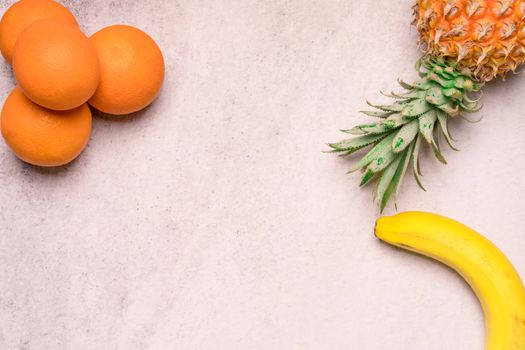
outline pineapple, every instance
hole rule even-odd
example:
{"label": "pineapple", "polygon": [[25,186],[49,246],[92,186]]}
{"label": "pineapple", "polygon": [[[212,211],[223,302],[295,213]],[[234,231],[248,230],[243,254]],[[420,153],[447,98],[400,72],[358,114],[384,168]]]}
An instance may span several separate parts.
{"label": "pineapple", "polygon": [[525,0],[419,0],[414,7],[414,12],[416,17],[415,24],[420,34],[421,42],[426,45],[427,53],[432,56],[446,57],[458,62],[473,76],[479,80],[489,81],[498,76],[504,76],[507,72],[512,71],[525,62]]}
{"label": "pineapple", "polygon": [[418,185],[424,190],[420,178],[419,153],[423,143],[429,145],[438,160],[446,165],[439,140],[444,139],[450,147],[454,149],[448,126],[450,120],[480,110],[478,95],[485,83],[497,77],[504,78],[507,73],[515,70],[525,62],[525,0],[417,0],[414,10],[416,26],[419,32],[424,55],[415,65],[421,79],[413,83],[399,82],[404,91],[400,93],[383,94],[393,99],[392,104],[380,105],[369,104],[374,110],[361,112],[368,116],[377,118],[377,122],[356,126],[343,132],[352,135],[349,139],[329,144],[333,152],[344,156],[351,155],[360,150],[369,148],[368,153],[353,165],[349,172],[360,170],[364,173],[360,186],[364,186],[375,181],[375,197],[382,212],[390,199],[397,196],[404,177],[410,165]]}

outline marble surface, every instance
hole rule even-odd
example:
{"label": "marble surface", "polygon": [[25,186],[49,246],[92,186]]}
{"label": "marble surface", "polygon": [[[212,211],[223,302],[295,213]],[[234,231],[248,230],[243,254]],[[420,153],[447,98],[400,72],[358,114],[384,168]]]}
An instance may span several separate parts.
{"label": "marble surface", "polygon": [[[378,89],[394,89],[396,77],[415,79],[413,64],[419,55],[416,30],[410,26],[412,1],[286,0],[64,0],[88,34],[115,22],[135,25],[150,33],[163,49],[167,65],[166,83],[159,99],[148,109],[120,122],[96,117],[89,147],[77,161],[61,169],[40,169],[20,163],[0,140],[0,349],[156,349],[367,349],[416,350],[483,349],[484,336],[483,313],[468,286],[453,271],[431,261],[392,248],[377,241],[371,233],[378,213],[372,205],[370,191],[357,189],[358,177],[344,174],[351,162],[321,153],[326,142],[340,139],[339,128],[351,126],[362,119],[356,112],[365,107],[365,97],[379,102]],[[445,151],[450,165],[441,167],[427,151],[423,166],[428,193],[419,191],[410,177],[402,191],[398,210],[427,210],[451,216],[484,233],[505,251],[525,277],[523,150],[525,146],[525,76],[519,75],[486,87],[480,124],[458,122],[452,127],[462,152]],[[0,98],[4,100],[14,83],[9,66],[1,63]],[[0,8],[3,12],[13,1],[0,0]]]}

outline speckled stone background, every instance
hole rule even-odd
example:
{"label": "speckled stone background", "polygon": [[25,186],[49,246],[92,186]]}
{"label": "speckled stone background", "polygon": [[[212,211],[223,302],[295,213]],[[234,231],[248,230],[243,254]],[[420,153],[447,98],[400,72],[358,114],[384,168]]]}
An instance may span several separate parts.
{"label": "speckled stone background", "polygon": [[[149,32],[161,46],[167,63],[166,81],[160,98],[148,109],[120,122],[96,117],[89,147],[77,161],[61,169],[45,170],[22,164],[0,143],[0,349],[87,349],[363,349],[418,350],[483,349],[484,336],[482,311],[468,287],[455,273],[438,264],[379,243],[372,234],[377,212],[372,205],[370,191],[356,188],[357,177],[344,174],[351,162],[321,153],[326,142],[340,139],[339,128],[351,126],[362,118],[355,112],[365,107],[365,98],[382,101],[376,92],[394,88],[396,77],[416,78],[412,67],[419,54],[415,30],[410,26],[412,1],[288,0],[73,0],[63,2],[74,12],[87,35],[115,22],[135,25]],[[432,211],[454,217],[486,234],[507,253],[525,277],[524,183],[525,117],[525,76],[519,75],[486,87],[481,123],[458,122],[452,127],[462,152],[446,151],[449,166],[441,166],[428,154],[423,164],[428,193],[419,191],[410,177],[401,195],[398,209]],[[10,67],[1,63],[0,98],[4,100],[14,84]],[[13,2],[0,0],[2,12]]]}

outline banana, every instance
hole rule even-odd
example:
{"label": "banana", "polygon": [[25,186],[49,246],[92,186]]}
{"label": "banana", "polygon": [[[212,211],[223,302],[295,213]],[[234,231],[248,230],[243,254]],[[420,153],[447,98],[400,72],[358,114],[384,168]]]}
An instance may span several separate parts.
{"label": "banana", "polygon": [[491,242],[473,230],[456,221],[434,214],[419,212],[409,212],[390,217],[384,217],[377,220],[375,233],[378,238],[392,245],[436,259],[458,272],[470,285],[480,301],[485,315],[486,333],[485,350],[525,350],[525,289],[519,275],[505,255]]}

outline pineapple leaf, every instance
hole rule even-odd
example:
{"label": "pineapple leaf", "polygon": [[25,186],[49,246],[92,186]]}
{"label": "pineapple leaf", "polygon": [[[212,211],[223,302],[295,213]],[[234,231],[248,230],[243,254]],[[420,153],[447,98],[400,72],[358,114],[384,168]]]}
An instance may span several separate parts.
{"label": "pineapple leaf", "polygon": [[366,170],[364,175],[359,186],[362,187],[366,186],[369,183],[373,180],[376,174],[372,170],[368,169],[369,170]]}
{"label": "pineapple leaf", "polygon": [[449,100],[444,94],[440,88],[435,87],[430,89],[426,92],[426,101],[433,105],[442,105],[448,102]]}
{"label": "pineapple leaf", "polygon": [[378,134],[376,135],[367,135],[360,137],[352,139],[345,140],[338,143],[332,143],[327,146],[333,148],[332,153],[339,153],[344,152],[350,154],[372,144],[385,137],[385,135]]}
{"label": "pineapple leaf", "polygon": [[437,116],[439,123],[440,128],[443,134],[446,141],[450,148],[456,151],[460,151],[453,144],[453,140],[450,134],[448,124],[448,116],[443,112],[438,110],[437,115]]}
{"label": "pineapple leaf", "polygon": [[425,91],[431,88],[439,85],[427,79],[428,80],[423,80],[415,83],[413,84],[416,89]]}
{"label": "pineapple leaf", "polygon": [[381,123],[366,124],[364,125],[357,126],[353,129],[360,130],[365,134],[381,134],[386,132],[390,130],[391,128],[386,124],[381,122]]}
{"label": "pineapple leaf", "polygon": [[419,135],[415,141],[413,150],[412,155],[413,173],[416,181],[419,187],[424,191],[426,191],[426,190],[422,184],[420,177],[422,176],[421,170],[420,169],[419,160],[420,148],[422,139],[420,135]]}
{"label": "pineapple leaf", "polygon": [[380,91],[380,94],[386,97],[388,97],[400,101],[398,102],[403,102],[408,99],[407,98],[401,95],[397,94],[393,92],[389,93],[386,93],[382,91]]}
{"label": "pineapple leaf", "polygon": [[458,117],[460,114],[460,110],[459,106],[455,104],[451,101],[448,102],[442,105],[437,106],[437,108],[438,108],[446,113],[452,117]]}
{"label": "pineapple leaf", "polygon": [[448,163],[447,162],[441,151],[440,145],[439,142],[439,129],[435,128],[433,134],[432,132],[432,137],[431,144],[433,152],[437,159],[442,163],[446,165]]}
{"label": "pineapple leaf", "polygon": [[458,66],[454,64],[450,66],[442,65],[447,73],[455,77],[459,76],[462,73],[458,73],[454,68],[455,68]]}
{"label": "pineapple leaf", "polygon": [[395,104],[387,105],[375,105],[367,101],[367,104],[370,106],[383,111],[386,112],[401,112],[404,106],[403,104],[393,103]]}
{"label": "pineapple leaf", "polygon": [[463,110],[468,113],[473,113],[477,112],[481,110],[483,106],[480,104],[475,103],[477,102],[467,102],[463,103],[463,102],[458,105],[463,109],[461,110]]}
{"label": "pineapple leaf", "polygon": [[409,147],[406,151],[404,155],[404,157],[401,161],[402,166],[402,170],[397,186],[396,185],[395,198],[397,198],[398,197],[400,190],[402,184],[407,170],[410,162],[411,154],[412,154],[415,143],[416,142],[412,142]]}
{"label": "pineapple leaf", "polygon": [[438,84],[443,88],[448,89],[448,88],[457,87],[457,85],[455,80],[447,80],[432,72],[433,73],[428,74],[427,78],[432,81],[437,83]]}
{"label": "pineapple leaf", "polygon": [[380,173],[394,161],[397,155],[393,151],[389,146],[385,151],[378,155],[368,166],[365,172],[365,174],[361,182],[360,186],[363,187],[367,185],[373,179],[375,175]]}
{"label": "pineapple leaf", "polygon": [[380,118],[386,118],[395,112],[385,112],[367,111],[360,111],[360,113],[364,114],[371,117]]}
{"label": "pineapple leaf", "polygon": [[[461,97],[465,98],[461,91],[455,88],[450,88],[448,89],[444,89],[443,92],[444,95],[451,98],[457,99]],[[455,97],[457,98],[454,98]]]}
{"label": "pineapple leaf", "polygon": [[425,100],[415,100],[405,105],[405,106],[402,111],[402,115],[405,117],[417,117],[428,111],[432,109],[432,105],[431,105]]}
{"label": "pineapple leaf", "polygon": [[[428,73],[427,72],[432,69],[432,66],[426,60],[420,59],[418,60],[417,60],[415,65],[415,69],[420,77],[420,78],[424,78]],[[423,67],[424,69],[424,70],[422,69]]]}
{"label": "pineapple leaf", "polygon": [[397,183],[395,183],[399,178],[395,179],[395,176],[398,171],[399,166],[402,156],[397,156],[395,160],[384,170],[378,182],[375,195],[380,205],[381,212],[383,211],[392,192],[387,190]]}
{"label": "pineapple leaf", "polygon": [[452,80],[457,77],[453,74],[449,73],[447,70],[442,67],[438,66],[437,66],[431,71],[436,74],[443,79],[448,80]]}
{"label": "pineapple leaf", "polygon": [[415,88],[415,86],[407,83],[400,79],[397,80],[397,81],[399,85],[403,88],[407,90],[414,90]]}
{"label": "pineapple leaf", "polygon": [[[409,160],[408,152],[404,152],[403,154],[398,156],[396,160],[389,167],[385,172],[389,171],[389,169],[393,169],[394,172],[391,178],[389,175],[384,181],[389,183],[384,190],[384,184],[380,189],[381,182],[383,179],[381,178],[376,194],[379,201],[380,209],[381,213],[383,212],[392,194],[396,193],[403,179]],[[381,190],[381,193],[378,191]]]}
{"label": "pineapple leaf", "polygon": [[470,94],[464,94],[462,99],[468,103],[473,103],[478,104],[481,99],[483,95],[481,92],[477,98],[475,98],[468,95]]}
{"label": "pineapple leaf", "polygon": [[382,154],[386,153],[391,144],[393,138],[396,135],[392,133],[384,138],[379,142],[358,162],[353,166],[351,168],[348,173],[352,173],[369,165],[374,159]]}
{"label": "pineapple leaf", "polygon": [[419,118],[419,130],[427,142],[427,143],[431,144],[432,142],[432,134],[437,118],[437,113],[435,110],[431,110],[423,115]]}
{"label": "pineapple leaf", "polygon": [[359,136],[366,135],[366,132],[365,132],[358,127],[357,126],[351,129],[341,130],[340,130],[341,132],[352,135]]}
{"label": "pineapple leaf", "polygon": [[410,145],[417,135],[419,130],[419,124],[418,120],[414,120],[409,123],[403,126],[399,131],[393,140],[392,147],[395,153],[401,153]]}
{"label": "pineapple leaf", "polygon": [[409,100],[420,99],[424,98],[426,94],[426,91],[422,90],[415,90],[415,91],[401,95],[400,95]]}
{"label": "pineapple leaf", "polygon": [[393,151],[391,147],[388,147],[385,152],[382,153],[377,157],[369,164],[368,169],[374,172],[374,173],[378,173],[384,170],[396,157],[397,156]]}
{"label": "pineapple leaf", "polygon": [[472,83],[473,82],[469,80],[471,79],[466,79],[462,76],[460,76],[453,80],[454,84],[455,87],[461,89],[465,89],[465,86],[468,80],[469,81]]}
{"label": "pineapple leaf", "polygon": [[384,122],[385,125],[390,129],[395,129],[409,122],[409,120],[405,118],[400,114],[394,114],[387,118]]}

